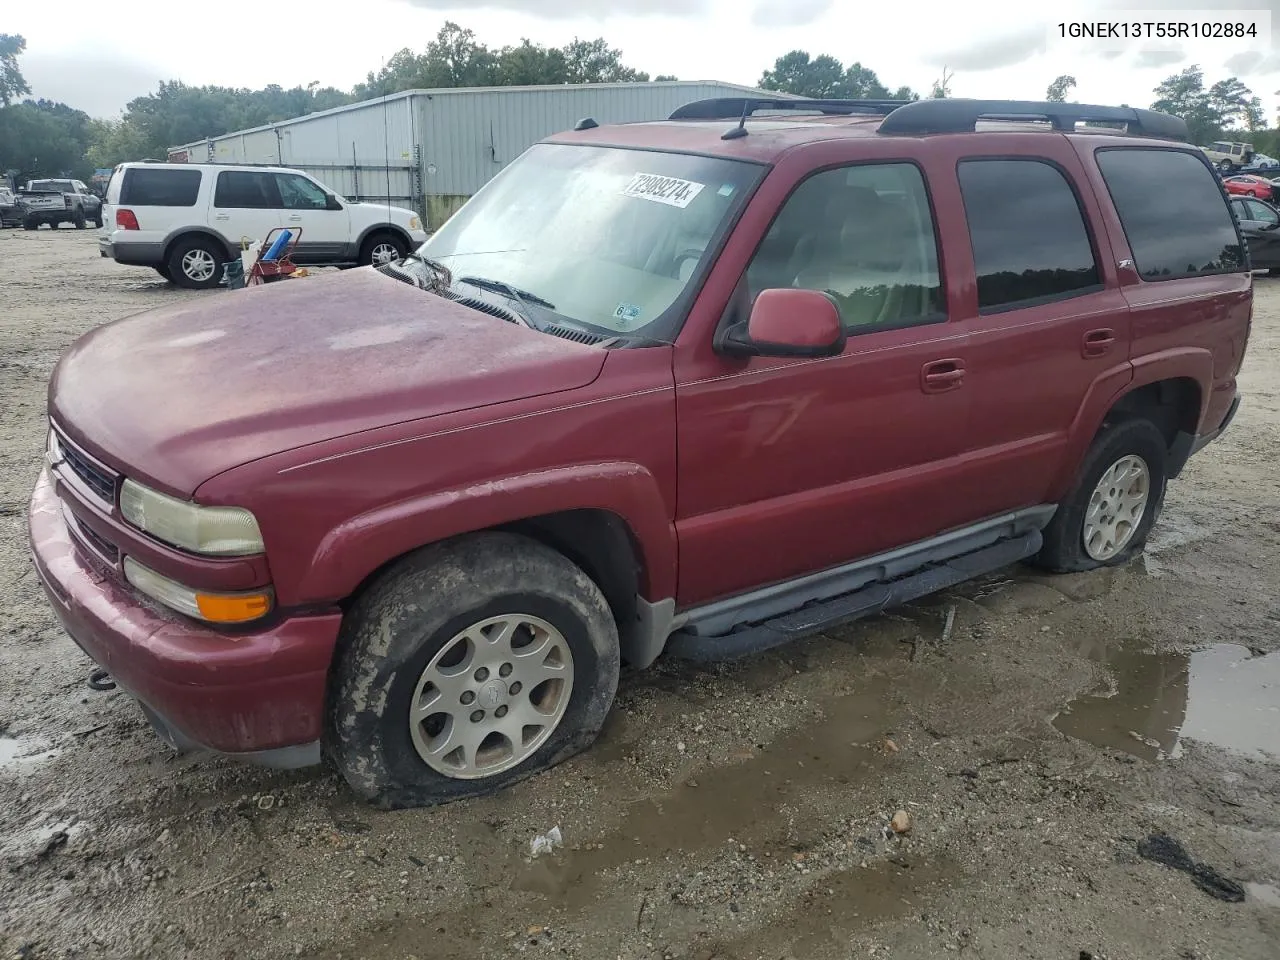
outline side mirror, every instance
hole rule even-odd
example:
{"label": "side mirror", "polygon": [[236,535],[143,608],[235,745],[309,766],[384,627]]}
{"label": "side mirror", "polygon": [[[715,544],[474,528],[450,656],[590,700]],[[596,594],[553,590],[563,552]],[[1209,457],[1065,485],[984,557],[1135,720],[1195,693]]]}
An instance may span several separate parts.
{"label": "side mirror", "polygon": [[835,356],[843,351],[847,339],[836,303],[829,295],[812,290],[788,288],[775,288],[762,291],[757,297],[747,320],[728,329],[718,346],[721,351],[730,355],[814,358]]}
{"label": "side mirror", "polygon": [[325,209],[329,211],[339,211],[344,209],[342,205],[333,194],[326,194],[326,204]]}

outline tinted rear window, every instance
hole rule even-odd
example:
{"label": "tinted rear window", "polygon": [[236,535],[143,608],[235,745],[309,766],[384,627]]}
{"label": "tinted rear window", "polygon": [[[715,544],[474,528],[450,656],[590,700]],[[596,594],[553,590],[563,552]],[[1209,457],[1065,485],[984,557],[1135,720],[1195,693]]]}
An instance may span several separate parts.
{"label": "tinted rear window", "polygon": [[1052,164],[1037,160],[978,159],[961,161],[958,172],[974,255],[980,310],[1006,309],[1073,296],[1099,288],[1100,276],[1077,196],[1063,174]]}
{"label": "tinted rear window", "polygon": [[148,169],[140,167],[128,169],[125,173],[119,202],[123,205],[140,206],[189,207],[196,205],[201,179],[201,170]]}
{"label": "tinted rear window", "polygon": [[[1217,179],[1203,161],[1189,153],[1164,148],[1107,148],[1097,152],[1097,160],[1120,219],[1139,273],[1145,280],[1156,281],[1202,274],[1237,272],[1244,269],[1245,260],[1237,229]],[[1158,201],[1152,192],[1152,184],[1159,184],[1158,195],[1178,198],[1176,203]]]}

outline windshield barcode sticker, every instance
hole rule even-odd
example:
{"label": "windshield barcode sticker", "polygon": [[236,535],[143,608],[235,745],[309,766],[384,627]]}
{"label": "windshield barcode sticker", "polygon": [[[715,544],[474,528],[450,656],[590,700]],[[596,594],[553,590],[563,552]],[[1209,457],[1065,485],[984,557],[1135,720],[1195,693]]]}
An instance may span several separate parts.
{"label": "windshield barcode sticker", "polygon": [[651,174],[637,173],[624,190],[622,195],[650,200],[681,208],[687,207],[703,189],[706,185],[681,179]]}

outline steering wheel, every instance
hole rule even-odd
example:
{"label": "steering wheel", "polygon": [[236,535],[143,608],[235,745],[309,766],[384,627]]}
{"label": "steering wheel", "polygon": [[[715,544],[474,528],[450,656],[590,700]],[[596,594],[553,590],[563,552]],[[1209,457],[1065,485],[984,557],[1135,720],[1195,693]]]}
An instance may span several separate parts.
{"label": "steering wheel", "polygon": [[678,279],[689,279],[683,275],[683,271],[685,262],[690,260],[694,261],[695,268],[697,261],[701,259],[705,252],[705,248],[693,247],[687,247],[682,249],[673,258],[673,263],[675,267],[675,274]]}

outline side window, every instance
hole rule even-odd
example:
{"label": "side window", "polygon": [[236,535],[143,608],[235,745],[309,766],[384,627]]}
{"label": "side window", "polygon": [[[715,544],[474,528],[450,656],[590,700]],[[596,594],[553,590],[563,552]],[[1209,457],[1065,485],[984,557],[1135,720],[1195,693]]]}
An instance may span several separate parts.
{"label": "side window", "polygon": [[219,171],[215,188],[214,203],[215,208],[256,209],[276,209],[281,206],[280,197],[273,174],[259,171]]}
{"label": "side window", "polygon": [[202,175],[200,170],[151,169],[143,167],[136,167],[125,170],[120,192],[119,203],[128,206],[195,207],[199,193]]}
{"label": "side window", "polygon": [[962,161],[957,169],[975,263],[980,313],[1077,296],[1099,288],[1100,274],[1078,199],[1063,173],[1050,163],[1038,160],[979,159]]}
{"label": "side window", "polygon": [[295,174],[274,174],[284,209],[305,210],[326,209],[327,196],[323,189],[308,179]]}
{"label": "side window", "polygon": [[1246,211],[1245,219],[1265,223],[1275,223],[1278,219],[1277,214],[1265,204],[1253,199],[1243,201]]}
{"label": "side window", "polygon": [[[1205,162],[1190,153],[1173,149],[1127,147],[1100,149],[1095,156],[1119,216],[1139,274],[1146,281],[1160,281],[1196,275],[1238,272],[1244,270],[1245,258],[1237,229],[1217,180]],[[1179,200],[1173,205],[1150,202],[1150,184],[1159,183]]]}
{"label": "side window", "polygon": [[846,327],[852,333],[941,321],[945,319],[936,235],[924,180],[918,168],[908,162],[849,166],[821,172],[805,180],[786,201],[748,268],[745,280],[752,300],[762,289],[792,287],[824,291],[835,299]]}

